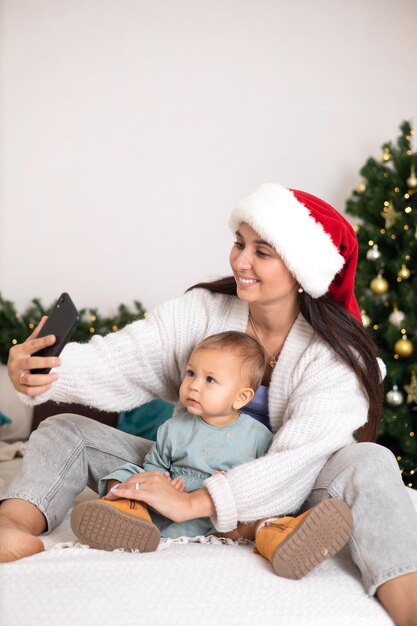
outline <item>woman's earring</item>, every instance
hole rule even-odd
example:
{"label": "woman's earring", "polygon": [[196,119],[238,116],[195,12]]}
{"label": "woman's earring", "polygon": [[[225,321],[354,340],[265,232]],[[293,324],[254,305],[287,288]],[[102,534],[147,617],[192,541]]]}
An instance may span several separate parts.
{"label": "woman's earring", "polygon": [[298,289],[298,293],[303,293],[303,291],[304,291],[302,287],[300,286]]}

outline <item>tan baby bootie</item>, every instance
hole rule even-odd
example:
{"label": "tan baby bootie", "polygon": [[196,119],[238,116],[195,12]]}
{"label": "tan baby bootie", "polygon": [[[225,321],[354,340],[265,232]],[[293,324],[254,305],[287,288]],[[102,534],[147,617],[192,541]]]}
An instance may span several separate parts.
{"label": "tan baby bootie", "polygon": [[152,520],[147,507],[144,503],[134,500],[124,499],[112,500],[102,499],[83,502],[74,507],[71,516],[71,526],[74,533],[81,542],[95,548],[110,551],[118,548],[122,548],[129,551],[136,550],[143,552],[155,551],[159,544],[160,538],[159,530]]}
{"label": "tan baby bootie", "polygon": [[350,538],[352,531],[352,514],[349,508],[343,501],[335,499],[327,499],[297,517],[270,518],[257,530],[255,551],[271,562],[274,572],[279,576],[291,579],[301,579],[324,560],[333,556],[343,548]]}

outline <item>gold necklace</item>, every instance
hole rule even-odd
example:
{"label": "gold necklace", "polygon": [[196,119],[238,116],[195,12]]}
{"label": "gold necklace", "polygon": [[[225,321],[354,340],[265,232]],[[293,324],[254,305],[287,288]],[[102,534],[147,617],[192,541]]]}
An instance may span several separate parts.
{"label": "gold necklace", "polygon": [[278,360],[280,349],[277,350],[275,354],[271,353],[265,346],[260,337],[252,318],[250,314],[249,315],[249,320],[256,336],[262,346],[266,352],[270,357],[269,364],[272,370],[276,365]]}

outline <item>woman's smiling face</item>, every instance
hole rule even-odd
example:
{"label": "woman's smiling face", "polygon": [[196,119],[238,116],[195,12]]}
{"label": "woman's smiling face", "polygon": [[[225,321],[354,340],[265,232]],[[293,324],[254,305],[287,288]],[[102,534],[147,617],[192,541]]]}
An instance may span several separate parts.
{"label": "woman's smiling face", "polygon": [[275,302],[296,301],[298,283],[274,248],[267,243],[262,237],[246,223],[242,221],[236,234],[236,239],[230,254],[229,260],[237,286],[237,294],[240,299],[249,303],[264,304],[271,304]]}

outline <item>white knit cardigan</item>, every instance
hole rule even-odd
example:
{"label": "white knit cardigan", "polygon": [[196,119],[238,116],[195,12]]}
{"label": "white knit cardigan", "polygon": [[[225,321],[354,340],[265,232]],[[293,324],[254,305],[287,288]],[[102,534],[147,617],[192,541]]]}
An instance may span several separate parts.
{"label": "white knit cardigan", "polygon": [[[218,531],[225,532],[234,529],[239,521],[247,522],[270,516],[290,514],[298,509],[308,496],[321,469],[332,453],[354,441],[353,432],[367,421],[368,403],[352,370],[342,362],[329,345],[319,338],[303,317],[299,315],[286,339],[277,364],[273,371],[269,389],[269,416],[272,429],[275,434],[270,450],[264,457],[236,467],[225,474],[217,474],[204,481],[217,510],[213,522]],[[105,337],[94,336],[88,344],[70,343],[63,351],[58,381],[44,394],[33,399],[19,394],[23,401],[33,405],[49,400],[80,403],[109,411],[129,410],[158,397],[178,403],[178,391],[190,353],[197,342],[209,335],[226,330],[247,331],[248,305],[236,297],[212,293],[203,289],[196,289],[183,296],[163,304],[145,318]]]}

